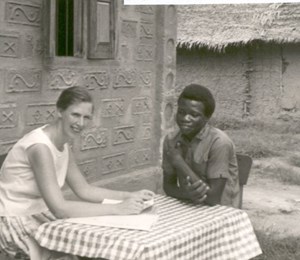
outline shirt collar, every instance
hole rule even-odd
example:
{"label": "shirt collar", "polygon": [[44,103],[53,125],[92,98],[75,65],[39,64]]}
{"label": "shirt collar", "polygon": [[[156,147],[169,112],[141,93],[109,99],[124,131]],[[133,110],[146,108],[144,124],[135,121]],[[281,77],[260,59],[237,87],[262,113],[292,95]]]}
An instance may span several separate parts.
{"label": "shirt collar", "polygon": [[196,138],[200,140],[202,140],[206,138],[208,134],[209,130],[209,126],[207,122],[204,127],[195,137]]}
{"label": "shirt collar", "polygon": [[[209,132],[209,126],[207,122],[206,124],[202,130],[197,133],[191,142],[196,139],[201,140],[202,140],[206,138]],[[182,134],[178,135],[184,140],[186,140],[184,136]]]}

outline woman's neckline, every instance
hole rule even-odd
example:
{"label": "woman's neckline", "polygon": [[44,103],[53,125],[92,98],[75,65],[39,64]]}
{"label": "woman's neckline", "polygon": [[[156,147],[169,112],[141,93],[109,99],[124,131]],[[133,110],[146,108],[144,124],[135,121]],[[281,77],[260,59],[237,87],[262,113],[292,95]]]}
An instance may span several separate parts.
{"label": "woman's neckline", "polygon": [[59,149],[55,144],[54,142],[49,135],[50,134],[49,131],[46,130],[47,127],[50,127],[50,124],[46,124],[48,125],[44,125],[41,129],[43,133],[48,139],[53,146],[59,153],[63,153],[65,149],[65,145],[61,146],[63,147]]}

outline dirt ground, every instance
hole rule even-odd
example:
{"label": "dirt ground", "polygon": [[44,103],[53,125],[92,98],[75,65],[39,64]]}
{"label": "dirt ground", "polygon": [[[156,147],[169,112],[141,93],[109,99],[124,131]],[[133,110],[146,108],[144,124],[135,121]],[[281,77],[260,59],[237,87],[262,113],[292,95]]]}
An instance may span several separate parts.
{"label": "dirt ground", "polygon": [[271,233],[280,236],[278,237],[291,236],[300,236],[300,227],[299,223],[300,217],[300,185],[293,185],[284,183],[269,175],[263,175],[264,171],[261,169],[266,169],[267,167],[271,167],[279,161],[274,158],[268,160],[260,161],[258,160],[254,161],[252,169],[248,180],[248,184],[244,187],[243,209],[247,212],[255,228],[255,229],[262,230],[267,233]]}

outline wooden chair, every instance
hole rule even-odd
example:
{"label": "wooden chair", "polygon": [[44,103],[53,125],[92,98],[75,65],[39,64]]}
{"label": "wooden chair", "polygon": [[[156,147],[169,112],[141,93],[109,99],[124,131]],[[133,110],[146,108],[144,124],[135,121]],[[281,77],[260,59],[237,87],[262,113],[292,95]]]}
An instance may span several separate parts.
{"label": "wooden chair", "polygon": [[247,184],[248,179],[252,164],[252,159],[250,156],[243,154],[236,154],[238,167],[239,180],[240,190],[240,202],[239,206],[240,210],[242,208],[243,192],[243,186]]}
{"label": "wooden chair", "polygon": [[1,154],[0,157],[0,169],[2,165],[7,155],[8,154]]}

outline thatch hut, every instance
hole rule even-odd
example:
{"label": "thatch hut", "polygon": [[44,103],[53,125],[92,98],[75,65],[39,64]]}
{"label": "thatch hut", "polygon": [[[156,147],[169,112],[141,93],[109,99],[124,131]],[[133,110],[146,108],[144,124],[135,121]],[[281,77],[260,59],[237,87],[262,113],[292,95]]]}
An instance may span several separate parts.
{"label": "thatch hut", "polygon": [[279,118],[283,115],[296,116],[300,106],[300,73],[297,73],[300,67],[300,3],[278,4],[262,4],[208,5],[178,6],[177,11],[178,30],[177,35],[177,66],[176,85],[178,89],[191,82],[198,82],[212,89],[218,101],[217,115],[221,117],[226,116],[240,118],[246,116]]}

